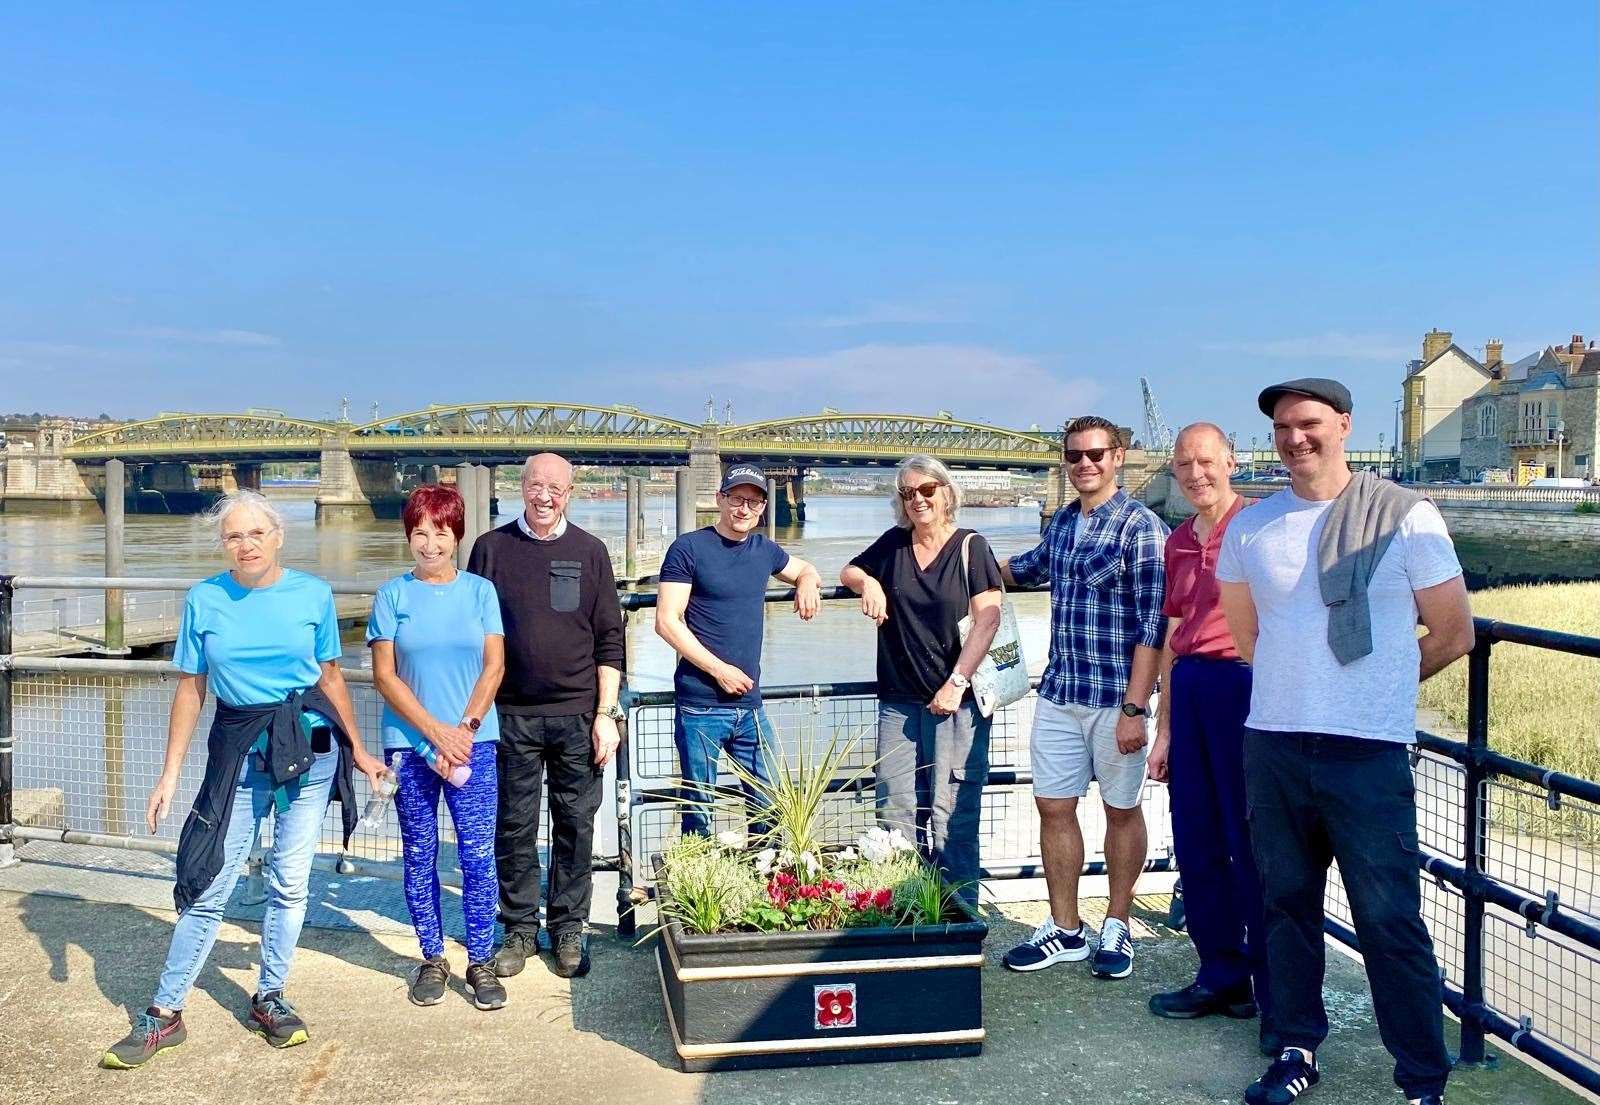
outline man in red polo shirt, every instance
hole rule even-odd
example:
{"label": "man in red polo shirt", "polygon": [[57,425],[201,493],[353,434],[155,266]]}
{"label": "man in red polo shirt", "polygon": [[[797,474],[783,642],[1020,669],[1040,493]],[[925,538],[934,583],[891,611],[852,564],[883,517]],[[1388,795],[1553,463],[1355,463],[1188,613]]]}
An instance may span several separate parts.
{"label": "man in red polo shirt", "polygon": [[[1186,1019],[1218,1013],[1236,1018],[1252,1018],[1266,993],[1261,889],[1248,835],[1243,768],[1244,727],[1251,699],[1251,669],[1240,657],[1221,609],[1216,564],[1227,525],[1247,502],[1229,486],[1235,460],[1228,438],[1212,423],[1195,423],[1178,434],[1173,453],[1174,481],[1198,512],[1175,529],[1165,545],[1167,635],[1162,654],[1157,736],[1149,757],[1149,776],[1168,783],[1175,848],[1183,878],[1187,925],[1201,964],[1195,982],[1177,991],[1153,995],[1148,1006],[1156,1016]],[[1261,1035],[1263,1053],[1277,1055],[1277,1044],[1264,1017]]]}

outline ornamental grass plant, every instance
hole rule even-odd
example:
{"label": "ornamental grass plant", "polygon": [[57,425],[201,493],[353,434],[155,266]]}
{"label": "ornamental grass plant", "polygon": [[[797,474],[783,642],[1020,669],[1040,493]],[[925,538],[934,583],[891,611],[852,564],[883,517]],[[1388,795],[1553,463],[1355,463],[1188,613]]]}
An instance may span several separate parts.
{"label": "ornamental grass plant", "polygon": [[[965,919],[956,891],[898,830],[870,829],[845,848],[828,845],[851,810],[836,799],[838,787],[851,788],[872,776],[875,761],[851,768],[864,737],[861,732],[844,739],[834,734],[823,746],[802,742],[791,757],[776,754],[767,733],[760,735],[772,778],[764,781],[737,763],[731,766],[736,777],[755,792],[762,818],[771,827],[751,836],[727,831],[714,837],[691,834],[680,837],[662,855],[660,879],[661,920],[698,934],[744,931],[790,931],[933,924]],[[712,787],[719,799],[744,801],[741,788]]]}

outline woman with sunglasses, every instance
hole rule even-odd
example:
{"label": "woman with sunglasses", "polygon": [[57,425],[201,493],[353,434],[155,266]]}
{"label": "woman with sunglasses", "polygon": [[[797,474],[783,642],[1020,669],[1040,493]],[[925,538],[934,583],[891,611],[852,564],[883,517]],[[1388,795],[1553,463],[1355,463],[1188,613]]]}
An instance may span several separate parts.
{"label": "woman with sunglasses", "polygon": [[[876,805],[881,824],[914,839],[970,906],[977,904],[981,797],[988,775],[991,720],[980,714],[969,682],[1001,623],[1002,577],[985,538],[955,524],[962,496],[945,465],[934,457],[918,454],[900,462],[892,504],[896,524],[841,570],[840,583],[861,595],[861,611],[878,626],[876,667],[879,691]],[[965,645],[960,640],[960,621],[970,615],[973,622]]]}
{"label": "woman with sunglasses", "polygon": [[355,826],[352,767],[378,785],[384,764],[363,748],[347,686],[337,663],[342,648],[332,590],[326,582],[280,564],[284,525],[276,508],[257,491],[239,490],[227,495],[207,514],[232,567],[193,586],[186,597],[172,659],[178,669],[162,771],[147,803],[146,826],[153,835],[172,807],[184,759],[209,689],[216,697],[215,716],[208,735],[204,777],[178,842],[174,899],[179,913],[153,1003],[135,1017],[132,1031],[102,1055],[103,1067],[133,1069],[186,1039],[182,1009],[216,939],[226,905],[264,819],[273,815],[267,906],[261,925],[259,982],[248,1013],[248,1028],[278,1049],[308,1041],[310,1032],[283,992],[307,906],[310,870],[331,795],[341,801],[346,845]]}

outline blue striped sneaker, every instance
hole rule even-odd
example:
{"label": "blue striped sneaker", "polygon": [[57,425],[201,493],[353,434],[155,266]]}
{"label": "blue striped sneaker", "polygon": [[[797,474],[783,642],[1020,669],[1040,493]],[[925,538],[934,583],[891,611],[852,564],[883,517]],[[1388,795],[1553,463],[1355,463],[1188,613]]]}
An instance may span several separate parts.
{"label": "blue striped sneaker", "polygon": [[1095,977],[1103,979],[1119,979],[1128,977],[1132,973],[1134,948],[1127,922],[1109,916],[1103,925],[1100,935],[1100,945],[1091,965],[1091,972]]}
{"label": "blue striped sneaker", "polygon": [[1040,970],[1061,962],[1080,961],[1088,957],[1091,951],[1083,925],[1070,932],[1059,927],[1052,918],[1047,918],[1034,932],[1030,938],[1007,952],[1003,958],[1003,964],[1010,969],[1023,972]]}
{"label": "blue striped sneaker", "polygon": [[1288,1105],[1320,1080],[1320,1073],[1313,1054],[1296,1047],[1286,1047],[1280,1056],[1259,1079],[1246,1089],[1244,1099],[1247,1105]]}

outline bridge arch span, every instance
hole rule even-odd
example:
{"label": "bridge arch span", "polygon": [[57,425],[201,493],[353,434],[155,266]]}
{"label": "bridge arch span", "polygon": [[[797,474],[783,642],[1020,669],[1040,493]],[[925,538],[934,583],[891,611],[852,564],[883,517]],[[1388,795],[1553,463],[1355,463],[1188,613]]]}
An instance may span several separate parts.
{"label": "bridge arch span", "polygon": [[63,456],[80,460],[158,458],[187,459],[226,458],[264,454],[274,456],[314,456],[329,438],[337,434],[340,428],[334,424],[294,418],[275,412],[248,412],[240,413],[170,413],[89,433],[64,446]]}
{"label": "bridge arch span", "polygon": [[913,453],[929,453],[956,465],[1043,468],[1059,462],[1059,444],[1047,436],[944,416],[876,413],[854,414],[827,412],[819,415],[769,420],[722,428],[717,435],[722,456],[821,462],[885,463]]}

